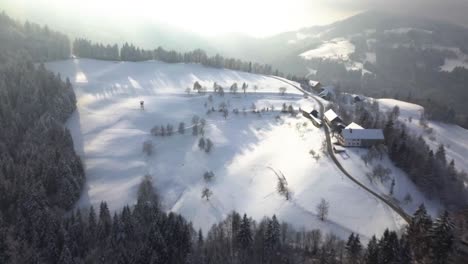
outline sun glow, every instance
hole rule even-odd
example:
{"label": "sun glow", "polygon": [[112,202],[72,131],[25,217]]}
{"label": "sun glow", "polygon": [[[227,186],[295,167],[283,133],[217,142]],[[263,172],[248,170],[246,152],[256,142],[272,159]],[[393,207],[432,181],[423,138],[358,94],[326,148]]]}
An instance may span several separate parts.
{"label": "sun glow", "polygon": [[31,19],[31,15],[36,15],[41,12],[43,16],[57,16],[61,15],[65,18],[72,16],[77,17],[83,21],[104,22],[113,23],[117,25],[126,23],[130,20],[135,20],[166,24],[184,29],[184,30],[205,35],[215,35],[236,32],[259,37],[266,36],[311,25],[325,24],[347,15],[328,10],[323,0],[190,0],[173,0],[167,1],[157,0],[28,0],[4,0],[0,7],[9,7],[18,16]]}

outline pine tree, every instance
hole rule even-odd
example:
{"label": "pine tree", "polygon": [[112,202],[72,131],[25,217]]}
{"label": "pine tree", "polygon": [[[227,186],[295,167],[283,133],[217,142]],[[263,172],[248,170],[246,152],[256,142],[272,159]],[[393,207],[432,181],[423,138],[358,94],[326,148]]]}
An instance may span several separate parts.
{"label": "pine tree", "polygon": [[424,204],[421,204],[416,211],[409,224],[406,232],[412,251],[414,260],[420,262],[429,256],[430,250],[430,243],[429,232],[432,225],[432,221],[425,208]]}
{"label": "pine tree", "polygon": [[280,252],[281,245],[280,242],[281,242],[280,237],[280,226],[275,215],[273,215],[272,219],[268,220],[268,224],[266,228],[264,245],[265,247],[266,258],[269,264],[270,263],[274,260],[273,259],[277,258]]}
{"label": "pine tree", "polygon": [[349,237],[345,247],[347,252],[348,258],[350,263],[359,263],[360,258],[362,249],[362,246],[360,240],[359,235],[354,236],[353,232]]}
{"label": "pine tree", "polygon": [[433,263],[442,264],[449,263],[449,256],[452,250],[454,242],[454,236],[453,232],[454,226],[450,219],[447,211],[444,211],[440,217],[436,219],[430,231],[431,245],[431,253],[433,259]]}
{"label": "pine tree", "polygon": [[394,231],[390,231],[386,228],[383,235],[378,244],[379,250],[379,259],[378,263],[384,264],[399,263],[398,256],[399,258],[399,241],[397,235]]}
{"label": "pine tree", "polygon": [[365,263],[368,264],[377,264],[380,258],[379,255],[379,249],[377,240],[374,234],[369,242],[367,246],[367,250],[365,256]]}
{"label": "pine tree", "polygon": [[248,219],[246,214],[244,214],[240,224],[239,231],[237,235],[237,242],[242,251],[245,253],[251,249],[253,240],[251,227],[250,226],[250,220]]}
{"label": "pine tree", "polygon": [[92,247],[95,245],[96,241],[95,242],[97,235],[96,237],[97,227],[97,220],[95,210],[93,206],[91,206],[89,212],[88,218],[87,233],[86,237],[87,243],[90,246],[88,247]]}
{"label": "pine tree", "polygon": [[446,157],[445,148],[443,144],[440,144],[436,152],[435,157],[437,161],[441,163],[441,164],[445,166],[447,163]]}
{"label": "pine tree", "polygon": [[102,242],[108,238],[110,234],[111,230],[112,222],[110,212],[109,210],[106,202],[101,202],[100,206],[99,219],[97,227],[97,231],[98,239]]}
{"label": "pine tree", "polygon": [[147,244],[152,250],[151,262],[149,263],[169,263],[167,248],[166,242],[161,234],[158,225],[157,227],[157,223],[153,223],[149,231]]}
{"label": "pine tree", "polygon": [[411,250],[411,246],[407,237],[406,234],[403,234],[400,239],[400,246],[399,259],[400,263],[405,264],[411,264],[412,262]]}
{"label": "pine tree", "polygon": [[76,262],[74,262],[71,254],[70,251],[66,245],[65,245],[62,250],[59,261],[58,263],[69,264],[73,264]]}

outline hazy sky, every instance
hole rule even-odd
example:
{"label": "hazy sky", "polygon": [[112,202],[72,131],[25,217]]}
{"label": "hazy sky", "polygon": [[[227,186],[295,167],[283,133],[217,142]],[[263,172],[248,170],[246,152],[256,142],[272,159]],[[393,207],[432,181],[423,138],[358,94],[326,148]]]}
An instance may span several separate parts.
{"label": "hazy sky", "polygon": [[309,26],[326,24],[339,20],[368,9],[379,8],[389,11],[402,12],[424,16],[454,22],[459,24],[468,25],[468,0],[319,0],[20,0],[19,0],[0,0],[0,7],[16,17],[49,24],[81,21],[90,25],[95,22],[110,23],[117,26],[131,20],[143,20],[169,24],[186,30],[205,35],[214,35],[233,32],[243,33],[253,36],[265,36]]}

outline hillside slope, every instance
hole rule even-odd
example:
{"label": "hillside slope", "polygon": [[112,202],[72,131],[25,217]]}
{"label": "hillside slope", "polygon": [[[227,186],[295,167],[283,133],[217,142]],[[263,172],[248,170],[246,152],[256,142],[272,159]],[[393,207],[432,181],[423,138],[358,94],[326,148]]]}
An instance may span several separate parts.
{"label": "hillside slope", "polygon": [[[268,77],[232,71],[207,68],[199,65],[169,64],[158,62],[110,62],[77,59],[47,63],[48,68],[72,79],[78,99],[78,110],[68,122],[74,141],[75,147],[85,160],[88,187],[79,205],[97,204],[104,199],[114,211],[126,204],[135,202],[137,185],[143,175],[150,174],[154,179],[166,210],[178,212],[190,219],[196,227],[206,230],[233,210],[251,215],[256,219],[275,214],[281,219],[300,227],[324,229],[345,237],[351,232],[358,232],[366,239],[373,234],[382,232],[385,228],[399,229],[404,221],[387,207],[343,176],[321,149],[325,134],[306,119],[279,113],[283,104],[292,105],[297,111],[298,107],[318,108],[292,87],[288,87],[285,95],[279,95],[278,90],[284,83]],[[200,136],[192,136],[191,121],[194,114],[206,119],[204,135],[214,143],[212,151],[207,153],[199,149],[198,145]],[[225,87],[226,93],[224,97],[194,94],[186,94],[185,88],[192,86],[194,81],[198,81],[210,91],[214,81]],[[179,122],[184,122],[187,128],[184,134],[161,137],[152,136],[149,132],[155,126],[171,124],[177,129]],[[287,200],[276,192],[278,181],[274,171],[284,174],[292,199]],[[330,203],[329,220],[322,222],[317,219],[316,207],[322,197]],[[247,93],[228,94],[228,88],[234,82],[250,84]],[[154,154],[148,157],[142,153],[142,143],[149,139],[154,146]],[[224,103],[230,111],[226,119],[218,112],[206,113],[210,107],[217,109]],[[203,188],[210,188],[212,195],[209,200],[202,199]],[[209,183],[203,179],[203,174],[211,170],[215,176]],[[140,110],[139,100],[145,100],[145,110]],[[316,153],[317,160],[310,153],[311,149]],[[232,110],[238,108],[240,114],[234,114]],[[259,86],[256,92],[251,88],[255,85]],[[269,108],[258,113],[251,111]],[[414,204],[419,204],[421,200],[415,199]]]}

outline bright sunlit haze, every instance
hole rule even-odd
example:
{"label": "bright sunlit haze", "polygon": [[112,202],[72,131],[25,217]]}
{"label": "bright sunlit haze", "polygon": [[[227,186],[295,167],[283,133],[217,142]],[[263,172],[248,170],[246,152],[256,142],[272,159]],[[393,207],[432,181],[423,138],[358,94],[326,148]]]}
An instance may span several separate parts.
{"label": "bright sunlit haze", "polygon": [[72,14],[79,17],[82,24],[90,24],[94,22],[120,24],[124,24],[130,21],[145,21],[155,23],[165,24],[196,33],[210,36],[234,32],[241,33],[256,37],[263,37],[308,26],[327,24],[354,14],[357,11],[343,10],[333,10],[328,7],[331,1],[289,0],[240,0],[236,1],[226,0],[200,0],[196,1],[184,0],[163,1],[159,0],[137,0],[133,1],[121,0],[39,0],[35,1],[27,0],[6,0],[4,6],[18,17],[24,19],[34,17],[46,23],[54,19],[58,20],[65,19]]}

